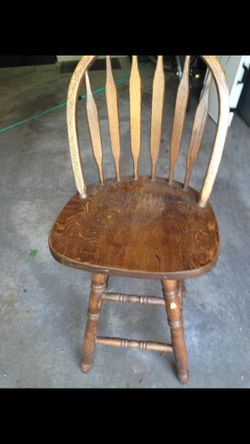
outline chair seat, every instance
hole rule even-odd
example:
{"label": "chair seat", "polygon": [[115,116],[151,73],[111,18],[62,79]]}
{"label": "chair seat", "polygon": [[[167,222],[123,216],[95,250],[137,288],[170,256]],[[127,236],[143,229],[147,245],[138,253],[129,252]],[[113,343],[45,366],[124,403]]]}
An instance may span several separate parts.
{"label": "chair seat", "polygon": [[177,182],[170,186],[165,179],[158,178],[153,181],[148,177],[142,177],[136,181],[131,177],[123,177],[119,183],[114,179],[107,179],[103,185],[92,185],[87,188],[88,198],[82,199],[78,194],[73,197],[63,209],[57,219],[51,231],[49,238],[49,245],[52,253],[56,260],[66,265],[98,273],[106,273],[136,277],[181,280],[198,276],[210,270],[217,260],[219,249],[219,230],[214,211],[209,203],[205,209],[198,206],[199,193],[191,188],[184,192],[181,184]]}

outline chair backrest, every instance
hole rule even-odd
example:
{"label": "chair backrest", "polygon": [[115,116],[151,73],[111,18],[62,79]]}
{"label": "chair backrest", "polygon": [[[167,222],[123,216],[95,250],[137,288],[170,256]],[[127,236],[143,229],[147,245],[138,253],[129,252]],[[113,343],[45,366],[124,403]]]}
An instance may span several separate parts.
{"label": "chair backrest", "polygon": [[[218,171],[227,134],[229,118],[229,95],[227,83],[223,70],[216,56],[200,56],[210,69],[203,92],[196,113],[187,156],[186,169],[186,175],[184,183],[184,191],[187,189],[193,168],[196,163],[203,137],[209,109],[209,95],[212,78],[214,78],[217,89],[219,101],[219,117],[214,145],[203,185],[201,190],[199,205],[205,207],[210,197]],[[100,128],[97,109],[91,88],[88,71],[98,56],[84,56],[79,63],[72,77],[68,92],[67,107],[67,116],[69,143],[72,163],[77,190],[84,199],[87,195],[86,186],[84,179],[82,164],[79,149],[78,118],[78,106],[80,90],[85,79],[86,87],[86,101],[87,115],[94,156],[97,163],[101,184],[104,180],[103,173],[103,153]],[[160,149],[162,128],[165,91],[165,78],[163,60],[163,55],[158,57],[153,83],[152,100],[151,135],[151,141],[150,145],[152,164],[152,181],[156,176],[156,168]],[[187,56],[182,78],[179,85],[175,108],[169,154],[169,183],[172,184],[176,165],[180,152],[186,111],[189,95],[189,76],[191,56]],[[134,179],[138,180],[138,165],[141,148],[141,79],[138,64],[138,57],[133,55],[131,73],[129,85],[130,105],[131,147],[134,166]],[[116,168],[117,181],[120,181],[120,161],[121,145],[118,94],[113,76],[110,56],[106,56],[106,97],[111,146]]]}

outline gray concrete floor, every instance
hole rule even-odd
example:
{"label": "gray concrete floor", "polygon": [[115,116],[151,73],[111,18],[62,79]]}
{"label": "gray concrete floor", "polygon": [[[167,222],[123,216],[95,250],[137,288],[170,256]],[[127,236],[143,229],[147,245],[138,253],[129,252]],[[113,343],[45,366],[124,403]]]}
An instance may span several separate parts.
{"label": "gray concrete floor", "polygon": [[[1,346],[0,353],[0,387],[111,388],[181,388],[173,371],[173,358],[155,353],[98,347],[92,372],[86,376],[81,373],[79,368],[90,284],[90,274],[61,266],[51,257],[47,244],[48,233],[59,211],[75,192],[75,188],[68,150],[65,109],[62,109],[0,135],[0,184],[1,214],[0,237],[1,246],[0,265],[0,318]],[[224,156],[212,198],[220,226],[222,243],[221,254],[216,268],[210,274],[187,282],[188,295],[183,306],[191,377],[189,388],[250,387],[250,199],[249,194],[250,130],[236,114],[228,135]],[[0,69],[0,128],[64,102],[71,74],[61,74],[57,65],[4,69]],[[170,337],[164,310],[160,307],[120,305],[105,303],[100,326],[100,335],[122,335],[133,338],[169,341]],[[149,146],[150,114],[153,65],[143,66],[143,135],[140,168],[145,175],[150,173]],[[168,165],[168,149],[176,86],[175,80],[169,75],[158,176],[166,176]],[[119,89],[122,132],[122,174],[132,174],[132,162],[130,152],[128,84],[124,83]],[[161,296],[160,282],[119,278],[110,278],[110,290]],[[200,157],[192,179],[192,187],[201,187],[215,132],[215,124],[209,119]],[[81,102],[80,120],[82,125],[80,132],[88,183],[97,181],[97,172],[91,153],[83,103]],[[114,167],[110,151],[105,100],[101,93],[97,98],[105,151],[104,169],[106,176],[114,176]],[[196,102],[193,97],[187,118],[182,151],[177,170],[177,180],[184,178],[185,158]],[[104,85],[104,72],[91,72],[93,88]],[[129,72],[126,64],[114,74],[118,78]]]}

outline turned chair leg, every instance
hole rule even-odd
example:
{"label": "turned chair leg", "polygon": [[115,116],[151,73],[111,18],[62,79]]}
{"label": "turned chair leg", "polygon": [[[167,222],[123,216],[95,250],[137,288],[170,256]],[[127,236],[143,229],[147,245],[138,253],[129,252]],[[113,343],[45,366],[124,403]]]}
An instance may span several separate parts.
{"label": "turned chair leg", "polygon": [[97,330],[102,306],[102,297],[107,285],[107,275],[97,274],[93,274],[91,292],[89,301],[88,316],[85,332],[83,346],[83,354],[81,368],[82,372],[87,373],[91,370],[93,358],[94,353],[96,345]]}
{"label": "turned chair leg", "polygon": [[182,316],[182,299],[183,293],[180,289],[180,284],[177,283],[177,281],[164,280],[162,282],[163,292],[166,304],[166,308],[168,319],[169,324],[171,329],[172,344],[177,365],[177,372],[179,381],[184,384],[188,383],[189,377],[188,365],[187,352],[185,343],[184,328]]}

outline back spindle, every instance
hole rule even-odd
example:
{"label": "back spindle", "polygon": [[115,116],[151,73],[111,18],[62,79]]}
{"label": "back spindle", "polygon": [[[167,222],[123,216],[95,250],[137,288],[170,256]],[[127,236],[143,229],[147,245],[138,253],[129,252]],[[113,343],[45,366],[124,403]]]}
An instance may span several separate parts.
{"label": "back spindle", "polygon": [[151,147],[152,169],[152,179],[154,180],[156,176],[156,171],[160,148],[161,140],[162,129],[163,111],[164,107],[165,87],[165,78],[163,62],[163,56],[158,56],[158,59],[154,78],[153,85],[152,109],[151,130]]}
{"label": "back spindle", "polygon": [[102,185],[104,180],[103,177],[103,150],[102,145],[100,128],[97,108],[95,102],[90,84],[89,78],[88,71],[86,71],[85,76],[86,87],[87,97],[86,103],[87,115],[92,145],[94,156],[98,167],[100,179]]}
{"label": "back spindle", "polygon": [[186,56],[186,57],[183,75],[178,89],[175,110],[170,146],[170,153],[169,160],[170,166],[169,183],[172,184],[176,163],[178,159],[180,151],[186,112],[189,95],[189,76],[191,56]]}
{"label": "back spindle", "polygon": [[203,92],[200,102],[197,108],[189,147],[187,155],[186,168],[186,173],[184,185],[184,189],[186,190],[188,186],[190,179],[192,171],[197,161],[205,129],[207,121],[209,108],[210,90],[211,90],[212,74],[213,73],[209,72]]}
{"label": "back spindle", "polygon": [[118,104],[118,98],[116,85],[113,76],[112,69],[111,60],[110,56],[106,56],[106,97],[108,116],[111,146],[113,156],[115,163],[117,179],[118,183],[120,180],[120,160],[121,152],[120,129],[119,113]]}
{"label": "back spindle", "polygon": [[130,80],[130,116],[131,138],[131,149],[133,158],[134,168],[134,177],[136,181],[138,178],[138,164],[141,148],[141,79],[138,66],[138,57],[133,55],[132,62],[132,66]]}

